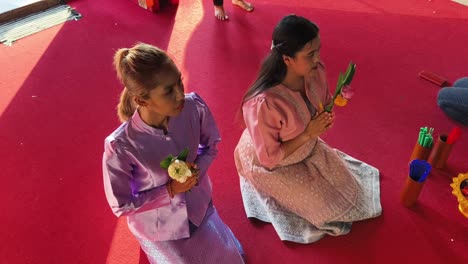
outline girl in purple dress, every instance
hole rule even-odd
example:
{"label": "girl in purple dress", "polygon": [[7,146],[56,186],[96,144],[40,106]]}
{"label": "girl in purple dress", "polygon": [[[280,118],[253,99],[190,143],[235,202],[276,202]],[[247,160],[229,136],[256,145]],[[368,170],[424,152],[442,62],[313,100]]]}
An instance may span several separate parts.
{"label": "girl in purple dress", "polygon": [[[223,223],[212,203],[212,185],[206,171],[217,154],[217,144],[221,139],[214,119],[206,103],[195,93],[185,94],[180,71],[164,51],[148,44],[138,44],[131,48],[120,49],[115,53],[114,62],[118,77],[125,87],[121,95],[118,107],[118,115],[122,123],[114,132],[105,139],[105,149],[103,159],[103,169],[105,193],[110,206],[116,217],[127,216],[129,229],[136,237],[151,263],[244,263],[242,248],[230,229]],[[170,178],[167,169],[161,167],[160,163],[170,155],[178,156],[184,149],[188,149],[186,161],[197,165],[198,172],[183,183]]]}

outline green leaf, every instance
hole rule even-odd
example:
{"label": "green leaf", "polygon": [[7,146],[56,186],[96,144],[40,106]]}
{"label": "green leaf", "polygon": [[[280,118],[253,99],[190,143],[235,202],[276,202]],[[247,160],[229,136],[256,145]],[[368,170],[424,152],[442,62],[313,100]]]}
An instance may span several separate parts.
{"label": "green leaf", "polygon": [[330,112],[331,112],[333,108],[334,102],[336,98],[341,92],[343,85],[344,76],[340,71],[336,87],[335,92],[330,103],[325,107],[325,111]]}
{"label": "green leaf", "polygon": [[350,62],[347,68],[345,75],[344,81],[346,82],[348,79],[348,78],[350,75],[353,69],[353,64],[354,63]]}
{"label": "green leaf", "polygon": [[187,147],[178,155],[177,159],[178,158],[179,160],[186,161],[186,159],[188,155],[189,149]]}
{"label": "green leaf", "polygon": [[340,94],[343,86],[345,76],[340,72],[339,74],[339,78],[338,79],[336,88],[333,98],[334,99]]}
{"label": "green leaf", "polygon": [[340,71],[339,76],[337,83],[335,92],[329,105],[326,106],[325,109],[327,112],[331,112],[333,108],[335,99],[341,92],[343,87],[350,84],[354,76],[355,72],[356,64],[355,64],[351,61],[349,64],[345,74],[343,75]]}
{"label": "green leaf", "polygon": [[171,163],[174,158],[172,155],[169,155],[169,156],[160,162],[160,166],[165,169],[169,169],[167,168],[169,167]]}
{"label": "green leaf", "polygon": [[351,61],[348,67],[347,73],[346,73],[344,81],[344,85],[349,85],[351,82],[353,78],[355,73],[356,65],[353,63]]}

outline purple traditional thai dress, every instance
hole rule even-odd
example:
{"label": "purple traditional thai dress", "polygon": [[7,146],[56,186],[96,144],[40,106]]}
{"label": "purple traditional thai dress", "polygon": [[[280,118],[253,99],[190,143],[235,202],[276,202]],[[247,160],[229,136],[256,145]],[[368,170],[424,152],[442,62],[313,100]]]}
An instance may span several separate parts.
{"label": "purple traditional thai dress", "polygon": [[[137,112],[106,138],[103,161],[104,186],[108,203],[116,216],[127,216],[129,229],[136,237],[151,263],[244,263],[242,248],[230,229],[222,221],[212,203],[212,185],[206,171],[217,154],[216,144],[220,141],[220,136],[212,114],[203,100],[196,93],[186,94],[184,108],[178,116],[169,119],[167,134],[144,123]],[[170,155],[177,156],[186,148],[190,149],[186,161],[197,163],[199,170],[199,183],[188,192],[176,194],[172,199],[169,195],[166,186],[170,179],[166,170],[160,167],[160,162]]]}
{"label": "purple traditional thai dress", "polygon": [[318,240],[326,234],[339,235],[349,233],[351,222],[378,216],[381,212],[379,188],[379,173],[377,169],[328,146],[322,139],[316,138],[306,143],[289,156],[285,157],[280,143],[293,139],[304,131],[308,123],[322,105],[326,105],[332,100],[327,85],[325,67],[320,63],[317,70],[310,76],[305,79],[305,94],[312,107],[308,107],[306,102],[299,91],[294,91],[280,84],[256,96],[245,102],[242,109],[246,127],[235,150],[235,160],[240,179],[243,202],[248,217],[254,217],[267,222],[271,222],[281,239],[302,243],[310,243]]}

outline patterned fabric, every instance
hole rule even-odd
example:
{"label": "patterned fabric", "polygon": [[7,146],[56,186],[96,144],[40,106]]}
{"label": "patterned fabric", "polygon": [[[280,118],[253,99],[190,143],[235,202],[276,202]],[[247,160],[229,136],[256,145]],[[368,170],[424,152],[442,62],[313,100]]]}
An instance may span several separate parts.
{"label": "patterned fabric", "polygon": [[[317,140],[315,146],[306,144],[282,162],[282,166],[269,170],[258,164],[248,132],[245,130],[236,149],[236,163],[241,180],[241,191],[247,216],[274,223],[275,228],[282,239],[303,243],[313,242],[320,234],[341,235],[349,232],[350,225],[336,222],[351,222],[375,217],[381,214],[379,183],[379,171],[373,167],[336,150],[332,149],[321,140]],[[313,234],[313,238],[306,238],[313,228],[322,229],[319,233]],[[297,228],[304,225],[304,230],[283,231],[283,229]],[[290,214],[295,214],[299,218],[287,219]],[[299,220],[307,221],[312,227],[304,223],[297,224]],[[301,237],[301,239],[289,239],[288,236]],[[256,209],[260,205],[261,209]]]}
{"label": "patterned fabric", "polygon": [[[344,159],[348,167],[353,173],[359,182],[361,182],[363,187],[363,195],[360,202],[361,206],[367,207],[365,210],[353,208],[338,221],[328,222],[318,227],[315,226],[305,219],[285,208],[272,198],[256,190],[250,182],[244,177],[240,176],[240,185],[243,202],[247,217],[252,218],[256,218],[264,222],[272,223],[274,228],[281,240],[284,240],[307,244],[315,242],[321,239],[326,234],[334,236],[343,235],[349,233],[351,229],[352,221],[363,220],[367,218],[377,217],[382,211],[379,200],[379,184],[378,171],[372,167],[336,150],[339,155]],[[366,200],[371,202],[365,203]]]}
{"label": "patterned fabric", "polygon": [[244,263],[244,254],[240,244],[231,231],[222,221],[214,207],[211,204],[207,211],[205,218],[199,228],[192,226],[191,234],[190,238],[168,241],[153,241],[142,239],[138,239],[142,248],[146,253],[150,263],[165,264],[182,264],[186,263],[195,264],[239,264]]}

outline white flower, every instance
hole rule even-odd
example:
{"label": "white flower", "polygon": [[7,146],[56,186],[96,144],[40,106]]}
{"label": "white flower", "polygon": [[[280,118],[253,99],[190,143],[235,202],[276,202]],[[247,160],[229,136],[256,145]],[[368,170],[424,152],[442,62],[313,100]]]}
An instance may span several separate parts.
{"label": "white flower", "polygon": [[184,183],[187,179],[187,178],[192,176],[192,172],[188,166],[185,162],[181,160],[175,159],[176,160],[172,161],[168,168],[168,173],[171,178],[179,182]]}

